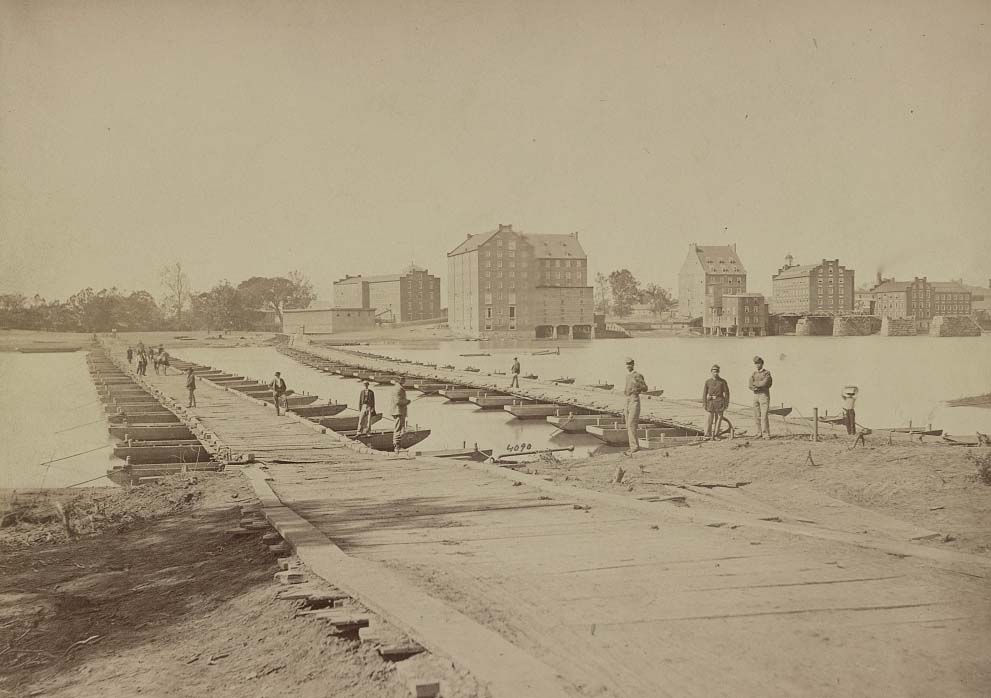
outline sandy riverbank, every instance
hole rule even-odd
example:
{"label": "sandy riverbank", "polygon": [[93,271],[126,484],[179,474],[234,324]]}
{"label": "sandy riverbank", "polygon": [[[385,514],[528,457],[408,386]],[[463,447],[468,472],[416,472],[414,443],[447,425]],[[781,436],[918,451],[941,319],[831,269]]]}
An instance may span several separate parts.
{"label": "sandy riverbank", "polygon": [[[547,461],[530,464],[529,471],[557,481],[637,498],[656,493],[665,496],[684,494],[691,483],[750,483],[738,488],[693,488],[711,498],[714,505],[733,511],[807,518],[838,530],[863,531],[872,523],[842,503],[938,532],[940,536],[923,543],[991,556],[991,485],[980,478],[980,459],[991,461],[991,449],[949,447],[901,441],[889,446],[886,439],[868,435],[866,447],[851,448],[851,440],[837,439],[813,445],[806,439],[777,439],[769,442],[738,439],[653,451],[643,451],[630,458],[618,454],[558,462]],[[621,484],[614,482],[617,466],[626,471]]]}
{"label": "sandy riverbank", "polygon": [[[294,617],[294,604],[274,601],[274,559],[256,536],[229,538],[223,532],[239,522],[238,503],[250,497],[249,488],[239,474],[213,474],[185,480],[179,478],[129,491],[101,489],[22,496],[14,509],[34,519],[0,529],[0,619],[0,696],[86,698],[113,696],[198,696],[290,695],[313,698],[331,695],[364,698],[389,698],[409,695],[394,668],[365,644],[331,636],[318,621]],[[78,513],[100,508],[107,514],[89,530],[82,524],[87,514],[70,519],[81,535],[73,542],[65,542],[64,528],[50,504],[56,498]]]}

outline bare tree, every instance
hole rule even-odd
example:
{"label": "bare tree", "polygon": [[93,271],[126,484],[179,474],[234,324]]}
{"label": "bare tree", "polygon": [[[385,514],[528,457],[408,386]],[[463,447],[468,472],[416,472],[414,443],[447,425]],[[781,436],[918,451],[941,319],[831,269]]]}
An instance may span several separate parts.
{"label": "bare tree", "polygon": [[191,293],[189,280],[180,261],[177,261],[161,270],[160,277],[164,291],[162,301],[163,309],[175,319],[176,324],[181,324],[184,309],[190,306],[191,298]]}

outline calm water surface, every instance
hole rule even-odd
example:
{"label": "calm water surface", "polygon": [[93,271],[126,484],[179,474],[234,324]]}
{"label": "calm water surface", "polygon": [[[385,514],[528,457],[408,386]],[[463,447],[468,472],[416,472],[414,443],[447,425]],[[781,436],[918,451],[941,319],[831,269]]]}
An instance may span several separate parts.
{"label": "calm water surface", "polygon": [[[65,354],[23,354],[2,352],[0,356],[0,376],[4,398],[0,405],[0,487],[15,488],[64,487],[97,477],[89,486],[113,486],[111,482],[102,476],[110,465],[112,442],[108,434],[103,405],[99,400],[85,363],[85,352]],[[98,450],[62,460],[58,459],[92,449]]]}
{"label": "calm water surface", "polygon": [[[384,355],[434,363],[477,367],[485,371],[508,371],[514,355],[520,358],[524,373],[535,373],[545,379],[571,375],[580,383],[604,381],[623,386],[625,356],[633,357],[652,388],[663,388],[669,397],[697,399],[712,363],[719,363],[737,403],[749,403],[746,385],[755,353],[761,355],[775,378],[771,402],[788,404],[807,416],[815,406],[832,414],[840,411],[839,389],[850,382],[861,387],[857,421],[867,426],[884,427],[931,424],[952,434],[991,433],[991,409],[947,408],[942,401],[991,391],[991,335],[978,338],[893,338],[871,337],[833,338],[645,338],[580,342],[440,342],[434,345],[390,345],[361,347]],[[72,354],[26,355],[0,352],[0,376],[7,399],[0,403],[0,441],[3,445],[0,487],[16,488],[65,486],[102,475],[110,463],[110,441],[102,407],[86,369],[84,352]],[[411,422],[433,430],[420,449],[458,448],[465,443],[499,449],[526,442],[537,448],[575,445],[577,456],[603,449],[593,437],[560,435],[547,422],[514,420],[502,411],[480,411],[469,403],[450,403],[412,391]],[[268,348],[176,349],[176,356],[264,379],[281,370],[291,388],[356,406],[360,383],[314,371]],[[395,389],[375,387],[380,406],[388,406]],[[560,356],[533,356],[530,352],[561,346]],[[91,449],[99,450],[45,465],[50,461]],[[461,357],[464,353],[487,353],[491,356]],[[111,484],[102,477],[92,485]]]}

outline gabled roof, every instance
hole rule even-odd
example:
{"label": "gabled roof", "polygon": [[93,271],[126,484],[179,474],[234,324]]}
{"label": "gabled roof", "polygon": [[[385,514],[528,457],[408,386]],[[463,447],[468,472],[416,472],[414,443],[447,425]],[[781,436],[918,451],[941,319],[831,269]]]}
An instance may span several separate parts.
{"label": "gabled roof", "polygon": [[517,231],[497,230],[471,235],[457,247],[447,254],[451,256],[466,253],[477,249],[489,241],[500,232],[513,232],[531,245],[534,249],[534,256],[538,258],[585,258],[586,254],[577,238],[572,235],[550,234],[528,234]]}
{"label": "gabled roof", "polygon": [[733,246],[728,245],[712,246],[695,245],[695,252],[704,270],[708,273],[723,273],[746,274],[745,269]]}
{"label": "gabled roof", "polygon": [[524,234],[523,237],[533,246],[535,258],[585,258],[586,254],[577,238],[571,235],[549,234]]}
{"label": "gabled roof", "polygon": [[452,256],[457,254],[461,254],[475,250],[486,242],[487,242],[500,231],[497,229],[485,233],[469,235],[466,240],[449,253],[448,256]]}
{"label": "gabled roof", "polygon": [[793,266],[783,270],[773,277],[775,279],[786,279],[807,276],[819,265],[801,265],[797,266]]}

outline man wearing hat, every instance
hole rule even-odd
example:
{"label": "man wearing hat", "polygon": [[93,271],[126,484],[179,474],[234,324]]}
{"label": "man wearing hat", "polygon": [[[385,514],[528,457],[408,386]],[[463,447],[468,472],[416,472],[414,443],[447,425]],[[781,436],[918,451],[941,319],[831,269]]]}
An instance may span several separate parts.
{"label": "man wearing hat", "polygon": [[768,412],[770,403],[770,390],[772,383],[772,376],[764,367],[763,359],[759,356],[755,356],[753,360],[755,369],[749,380],[749,387],[754,394],[754,401],[753,406],[758,438],[770,439]]}
{"label": "man wearing hat", "polygon": [[401,448],[401,440],[406,431],[408,415],[408,405],[412,402],[408,399],[404,384],[404,380],[401,376],[397,382],[397,389],[393,411],[393,415],[395,422],[393,437],[394,452],[399,452]]}
{"label": "man wearing hat", "polygon": [[641,408],[640,399],[640,394],[648,390],[644,377],[638,372],[634,370],[634,360],[626,357],[625,363],[628,372],[624,389],[624,394],[627,398],[625,417],[628,434],[629,448],[624,454],[630,456],[639,450],[638,432],[638,422]]}
{"label": "man wearing hat", "polygon": [[728,384],[720,375],[720,369],[719,365],[713,365],[710,369],[711,377],[707,379],[704,385],[702,401],[704,407],[708,414],[705,437],[714,440],[718,440],[718,435],[724,412],[729,403],[730,395]]}
{"label": "man wearing hat", "polygon": [[286,384],[284,380],[281,376],[280,372],[276,371],[273,379],[270,384],[274,399],[274,403],[277,417],[280,413],[280,401],[283,400],[287,390]]}
{"label": "man wearing hat", "polygon": [[365,435],[369,434],[371,430],[372,418],[375,413],[375,397],[374,393],[370,388],[370,383],[364,380],[364,388],[360,394],[358,404],[359,412],[358,431],[358,435]]}
{"label": "man wearing hat", "polygon": [[514,387],[519,388],[519,378],[521,367],[518,357],[514,357],[513,362],[511,366],[511,372],[512,376],[510,386],[510,388]]}
{"label": "man wearing hat", "polygon": [[856,426],[855,403],[859,391],[856,385],[848,385],[843,388],[841,394],[843,405],[844,417],[848,435],[856,435]]}

